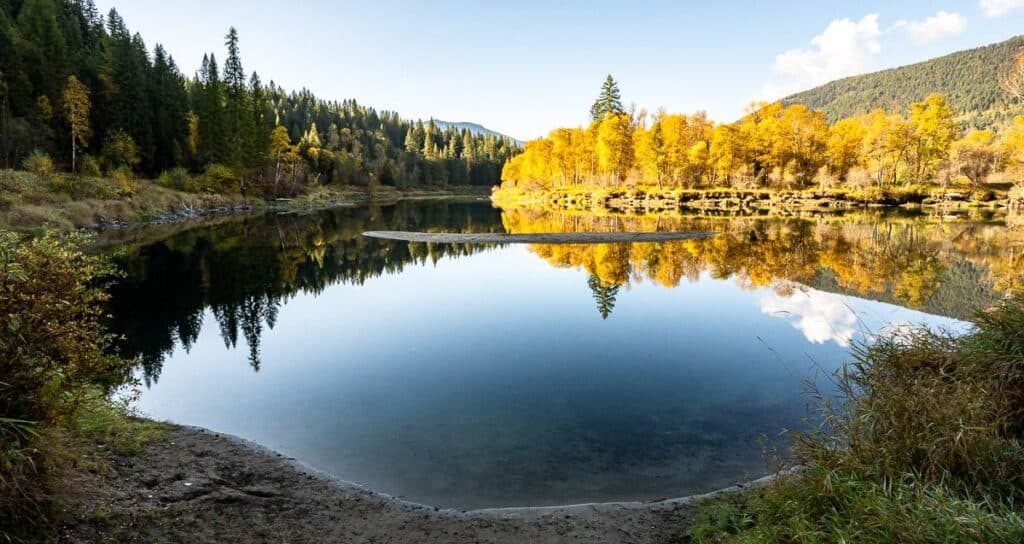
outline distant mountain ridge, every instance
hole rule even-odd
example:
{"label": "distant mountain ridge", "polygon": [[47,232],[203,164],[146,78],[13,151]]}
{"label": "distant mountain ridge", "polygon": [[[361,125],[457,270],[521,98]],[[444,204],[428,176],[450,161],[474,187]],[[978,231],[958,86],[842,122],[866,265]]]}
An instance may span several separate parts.
{"label": "distant mountain ridge", "polygon": [[783,98],[785,104],[801,103],[824,112],[830,123],[842,118],[863,114],[878,108],[893,112],[906,113],[910,103],[923,99],[932,93],[938,92],[946,95],[952,107],[968,127],[985,128],[1007,122],[1016,114],[1024,114],[1024,107],[1011,103],[999,85],[999,75],[1006,67],[1015,53],[1024,46],[1024,36],[1017,36],[1003,42],[958,52],[918,63],[838,80]]}
{"label": "distant mountain ridge", "polygon": [[469,130],[471,134],[486,135],[491,135],[499,137],[504,137],[509,139],[516,144],[521,146],[523,142],[510,136],[501,133],[487,128],[479,124],[470,122],[453,122],[434,119],[432,120],[441,130],[446,129],[449,125],[460,131],[464,129]]}

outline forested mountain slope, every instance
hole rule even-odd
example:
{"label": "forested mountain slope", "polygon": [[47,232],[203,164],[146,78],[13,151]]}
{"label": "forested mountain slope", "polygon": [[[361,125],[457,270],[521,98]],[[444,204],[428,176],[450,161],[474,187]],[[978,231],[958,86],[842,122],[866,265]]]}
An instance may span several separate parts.
{"label": "forested mountain slope", "polygon": [[1014,114],[1024,113],[1024,108],[1013,105],[999,87],[999,77],[1017,51],[1024,46],[1024,36],[1018,36],[1003,42],[959,52],[915,64],[842,79],[786,97],[783,101],[787,104],[800,103],[823,111],[830,122],[865,113],[878,107],[893,112],[905,113],[910,103],[921,100],[935,92],[946,94],[951,108],[963,115],[963,120],[968,126],[978,128],[994,126],[1010,120]]}
{"label": "forested mountain slope", "polygon": [[467,130],[472,134],[486,136],[490,135],[500,138],[508,138],[521,146],[523,142],[506,135],[483,126],[477,123],[467,122],[453,122],[434,119],[433,121],[440,129],[445,130],[450,126],[458,131]]}
{"label": "forested mountain slope", "polygon": [[369,186],[494,185],[504,162],[517,151],[517,144],[504,136],[405,120],[397,112],[372,109],[351,100],[323,100],[307,90],[287,90],[243,68],[239,35],[231,27],[217,53],[206,54],[197,73],[183,73],[162,45],[148,46],[140,34],[132,31],[115,9],[101,16],[92,0],[0,0],[0,168],[18,168],[32,155],[36,164],[56,162],[58,168],[92,176],[118,174],[124,178],[136,173],[152,177],[175,171],[174,179],[184,179],[183,170],[204,176],[200,190],[275,195],[292,192],[309,183]]}

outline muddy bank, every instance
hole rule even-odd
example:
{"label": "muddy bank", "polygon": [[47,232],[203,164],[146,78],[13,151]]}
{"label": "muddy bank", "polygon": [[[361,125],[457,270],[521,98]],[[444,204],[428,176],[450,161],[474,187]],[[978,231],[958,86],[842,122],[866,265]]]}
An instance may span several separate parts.
{"label": "muddy bank", "polygon": [[[695,503],[709,495],[647,503],[608,503],[536,508],[513,508],[464,511],[441,509],[400,501],[320,474],[286,458],[241,439],[195,428],[171,427],[165,441],[147,446],[140,454],[129,457],[110,456],[107,474],[94,474],[77,482],[82,496],[60,532],[59,542],[344,542],[348,543],[401,542],[503,543],[536,542],[637,543],[685,541],[686,529],[696,513]],[[739,486],[725,491],[744,492]]]}

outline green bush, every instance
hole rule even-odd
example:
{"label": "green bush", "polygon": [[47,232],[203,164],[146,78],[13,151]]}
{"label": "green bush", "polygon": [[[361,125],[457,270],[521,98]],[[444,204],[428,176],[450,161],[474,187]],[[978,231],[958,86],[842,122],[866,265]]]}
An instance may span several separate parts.
{"label": "green bush", "polygon": [[93,155],[83,155],[79,161],[79,174],[91,177],[100,177],[102,174],[99,162]]}
{"label": "green bush", "polygon": [[117,131],[108,138],[101,151],[102,160],[109,174],[110,173],[123,167],[131,168],[139,162],[137,146],[133,139],[125,131]]}
{"label": "green bush", "polygon": [[73,200],[79,200],[91,198],[102,199],[114,198],[116,194],[107,181],[97,178],[77,176],[56,175],[48,178],[48,183],[52,192],[66,195]]}
{"label": "green bush", "polygon": [[40,176],[50,176],[55,170],[54,164],[52,158],[46,153],[40,150],[34,150],[23,162],[23,166],[25,170]]}
{"label": "green bush", "polygon": [[115,183],[117,195],[121,197],[129,197],[135,194],[138,186],[135,180],[134,172],[127,165],[123,165],[111,171],[109,175]]}
{"label": "green bush", "polygon": [[231,167],[221,164],[211,164],[206,169],[203,176],[204,182],[204,187],[207,191],[215,193],[227,193],[238,192],[239,188],[238,174]]}
{"label": "green bush", "polygon": [[186,169],[178,167],[162,172],[156,182],[162,186],[180,191],[193,192],[197,192],[201,189],[198,182],[190,176]]}
{"label": "green bush", "polygon": [[0,541],[8,528],[29,525],[45,513],[51,483],[64,446],[60,439],[63,429],[72,425],[85,406],[125,383],[129,378],[129,363],[111,355],[112,337],[102,331],[103,305],[107,299],[103,282],[114,270],[101,258],[84,254],[79,249],[85,239],[78,234],[61,238],[48,234],[30,241],[22,241],[14,233],[0,232],[0,315],[4,316],[0,334],[0,442]]}

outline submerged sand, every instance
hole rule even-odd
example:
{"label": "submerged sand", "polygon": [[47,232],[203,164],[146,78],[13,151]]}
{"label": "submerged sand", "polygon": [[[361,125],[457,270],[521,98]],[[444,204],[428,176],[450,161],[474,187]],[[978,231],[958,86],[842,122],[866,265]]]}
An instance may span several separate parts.
{"label": "submerged sand", "polygon": [[536,233],[520,234],[498,233],[438,233],[395,231],[368,231],[362,233],[363,236],[413,242],[449,243],[491,244],[537,243],[548,244],[585,244],[647,242],[659,242],[708,238],[715,233],[700,231],[676,232],[615,232],[611,233],[589,232],[557,233]]}
{"label": "submerged sand", "polygon": [[112,537],[119,542],[344,542],[348,543],[395,542],[508,543],[531,542],[641,543],[686,541],[686,531],[696,513],[695,502],[725,492],[741,492],[750,486],[738,486],[709,494],[647,503],[637,502],[602,503],[547,507],[507,508],[466,511],[443,509],[407,502],[332,478],[244,439],[196,428],[174,426],[165,440],[148,446],[136,456],[109,456],[111,471],[81,484],[89,499],[76,507],[78,519],[65,525],[59,540],[65,542],[92,542]]}

